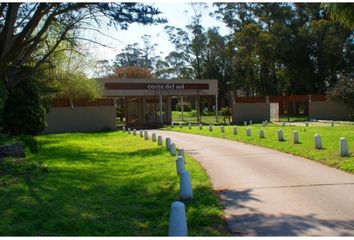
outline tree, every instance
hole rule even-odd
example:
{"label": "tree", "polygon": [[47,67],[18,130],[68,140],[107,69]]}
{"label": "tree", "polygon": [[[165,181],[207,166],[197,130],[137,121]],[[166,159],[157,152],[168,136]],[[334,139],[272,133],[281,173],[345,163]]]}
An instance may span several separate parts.
{"label": "tree", "polygon": [[[151,24],[165,22],[165,20],[155,17],[160,13],[156,8],[146,5],[138,3],[0,3],[0,81],[4,82],[7,88],[13,87],[22,81],[26,79],[29,74],[33,74],[55,52],[60,44],[65,41],[72,43],[76,40],[91,40],[81,38],[77,32],[81,29],[85,29],[92,28],[93,22],[98,26],[105,22],[109,24],[122,29],[126,29],[130,23],[134,23]],[[41,44],[45,46],[45,39],[50,35],[54,40],[54,44],[50,45],[44,53],[35,54]],[[27,64],[32,65],[31,72],[20,67]]]}
{"label": "tree", "polygon": [[326,9],[327,13],[328,11],[328,16],[332,19],[339,22],[344,25],[348,27],[349,29],[354,30],[354,7],[353,3],[322,3],[321,6]]}
{"label": "tree", "polygon": [[113,74],[108,77],[109,79],[124,78],[145,78],[152,79],[153,77],[153,75],[149,69],[140,67],[119,67],[114,69],[114,74]]}

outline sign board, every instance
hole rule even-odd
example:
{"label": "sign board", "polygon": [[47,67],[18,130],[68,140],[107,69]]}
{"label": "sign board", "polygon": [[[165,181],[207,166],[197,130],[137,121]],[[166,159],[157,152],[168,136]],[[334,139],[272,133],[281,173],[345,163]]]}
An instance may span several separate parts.
{"label": "sign board", "polygon": [[105,82],[104,86],[106,90],[208,90],[209,88],[209,84],[205,83],[154,83],[148,84],[150,83],[113,83]]}

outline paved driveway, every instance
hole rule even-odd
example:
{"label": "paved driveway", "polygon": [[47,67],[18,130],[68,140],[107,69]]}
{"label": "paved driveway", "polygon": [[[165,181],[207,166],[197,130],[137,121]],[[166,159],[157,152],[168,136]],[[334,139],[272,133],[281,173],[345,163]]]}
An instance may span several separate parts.
{"label": "paved driveway", "polygon": [[177,146],[184,148],[186,152],[199,161],[206,170],[212,182],[214,190],[218,192],[224,206],[225,216],[231,229],[235,235],[265,236],[354,236],[354,175],[343,172],[314,162],[306,159],[264,148],[228,140],[203,136],[168,131],[150,130],[149,133],[156,133],[164,138],[170,137]]}

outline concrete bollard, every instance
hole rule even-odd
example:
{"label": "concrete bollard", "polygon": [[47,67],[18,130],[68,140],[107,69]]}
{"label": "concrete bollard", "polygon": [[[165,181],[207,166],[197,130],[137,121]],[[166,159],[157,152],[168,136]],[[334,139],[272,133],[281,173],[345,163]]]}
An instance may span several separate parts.
{"label": "concrete bollard", "polygon": [[168,149],[169,149],[171,144],[171,140],[168,136],[165,140],[167,150]]}
{"label": "concrete bollard", "polygon": [[293,142],[294,144],[298,144],[299,142],[299,136],[297,131],[293,131]]}
{"label": "concrete bollard", "polygon": [[259,136],[260,138],[264,138],[265,137],[264,134],[264,130],[262,129],[260,129]]}
{"label": "concrete bollard", "polygon": [[314,136],[315,144],[315,148],[318,149],[322,149],[322,145],[321,138],[319,134],[315,134]]}
{"label": "concrete bollard", "polygon": [[161,142],[163,142],[162,137],[163,136],[158,136],[158,146],[162,146],[163,143]]}
{"label": "concrete bollard", "polygon": [[309,126],[309,122],[307,120],[305,123],[306,128],[307,127]]}
{"label": "concrete bollard", "polygon": [[268,123],[267,119],[266,121],[265,119],[265,125],[269,124]]}
{"label": "concrete bollard", "polygon": [[199,130],[202,130],[203,126],[202,124],[199,124]]}
{"label": "concrete bollard", "polygon": [[343,137],[341,137],[339,141],[339,145],[340,155],[341,157],[345,157],[349,156],[349,153],[346,139]]}
{"label": "concrete bollard", "polygon": [[285,127],[286,126],[285,122],[282,122],[282,127]]}
{"label": "concrete bollard", "polygon": [[149,137],[148,132],[146,129],[144,132],[144,138],[145,140],[149,140]]}
{"label": "concrete bollard", "polygon": [[188,236],[187,222],[186,219],[185,207],[184,203],[180,202],[181,201],[176,201],[171,204],[169,220],[168,235],[169,236]]}
{"label": "concrete bollard", "polygon": [[334,121],[332,121],[331,124],[332,127],[334,127]]}
{"label": "concrete bollard", "polygon": [[174,122],[171,122],[171,128],[174,128]]}
{"label": "concrete bollard", "polygon": [[278,141],[284,141],[283,130],[281,129],[280,128],[277,132],[278,137]]}
{"label": "concrete bollard", "polygon": [[246,130],[246,136],[251,136],[251,130],[252,129],[248,128]]}
{"label": "concrete bollard", "polygon": [[128,134],[131,134],[131,130],[132,129],[128,128]]}
{"label": "concrete bollard", "polygon": [[173,143],[171,143],[169,148],[170,152],[170,153],[172,156],[176,156],[176,145]]}
{"label": "concrete bollard", "polygon": [[143,137],[143,130],[140,130],[140,137]]}
{"label": "concrete bollard", "polygon": [[225,126],[221,125],[220,129],[222,133],[226,132],[224,131],[224,127]]}
{"label": "concrete bollard", "polygon": [[253,123],[253,121],[251,119],[249,122],[249,125],[252,125]]}
{"label": "concrete bollard", "polygon": [[152,136],[152,142],[156,142],[156,133],[153,133]]}
{"label": "concrete bollard", "polygon": [[178,152],[177,154],[178,156],[182,156],[184,159],[185,155],[184,150],[183,148],[178,148],[177,152]]}
{"label": "concrete bollard", "polygon": [[182,129],[183,125],[180,121],[179,126],[180,129],[181,127]]}
{"label": "concrete bollard", "polygon": [[234,127],[233,130],[233,134],[236,135],[238,134],[237,129],[237,127]]}
{"label": "concrete bollard", "polygon": [[183,200],[191,199],[193,198],[193,194],[191,180],[189,172],[185,170],[186,171],[182,171],[180,175],[180,198]]}
{"label": "concrete bollard", "polygon": [[133,129],[133,135],[136,136],[136,129]]}
{"label": "concrete bollard", "polygon": [[191,128],[192,130],[192,126],[190,122],[188,126],[190,130]]}
{"label": "concrete bollard", "polygon": [[244,121],[244,126],[247,126],[247,121]]}
{"label": "concrete bollard", "polygon": [[183,156],[178,156],[176,160],[176,164],[177,174],[180,175],[185,169],[185,161]]}
{"label": "concrete bollard", "polygon": [[122,128],[123,132],[127,131],[126,130],[126,127],[124,125]]}
{"label": "concrete bollard", "polygon": [[209,125],[209,131],[212,132],[213,131],[212,126],[213,125]]}
{"label": "concrete bollard", "polygon": [[266,125],[265,121],[263,121],[262,124],[263,127],[267,126]]}

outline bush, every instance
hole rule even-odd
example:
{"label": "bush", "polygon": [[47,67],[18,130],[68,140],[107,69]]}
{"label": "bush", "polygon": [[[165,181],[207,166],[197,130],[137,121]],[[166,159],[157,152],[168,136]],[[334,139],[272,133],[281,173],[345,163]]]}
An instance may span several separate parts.
{"label": "bush", "polygon": [[41,98],[41,89],[38,81],[33,79],[29,79],[24,81],[19,84],[14,88],[9,91],[5,105],[3,111],[3,121],[4,131],[9,133],[12,135],[19,135],[23,134],[30,135],[34,135],[44,130],[46,126],[46,102],[42,96]]}
{"label": "bush", "polygon": [[31,153],[37,153],[38,151],[38,147],[37,142],[33,136],[27,135],[22,135],[18,137],[18,140],[22,143],[24,147],[28,147]]}
{"label": "bush", "polygon": [[176,105],[176,107],[177,111],[181,111],[182,106],[184,106],[184,111],[191,111],[192,108],[191,103],[184,101],[179,101]]}

